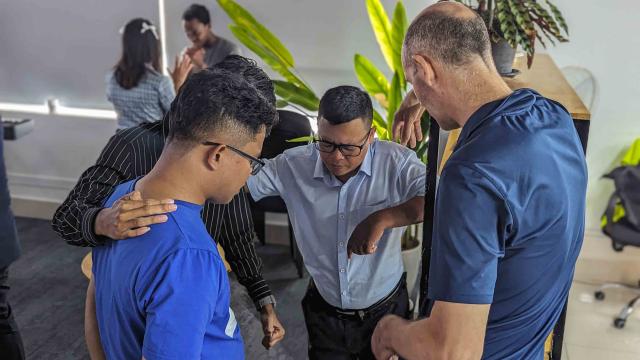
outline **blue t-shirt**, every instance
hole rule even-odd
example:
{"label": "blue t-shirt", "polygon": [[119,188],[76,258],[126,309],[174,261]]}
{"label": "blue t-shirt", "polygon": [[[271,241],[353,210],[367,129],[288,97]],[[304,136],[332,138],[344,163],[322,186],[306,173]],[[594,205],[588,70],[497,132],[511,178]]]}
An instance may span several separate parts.
{"label": "blue t-shirt", "polygon": [[505,99],[487,104],[474,113],[462,130],[457,146],[442,172],[437,193],[429,289],[429,298],[441,301],[472,304],[491,304],[485,340],[483,359],[539,360],[543,358],[544,342],[558,319],[571,286],[575,265],[583,241],[587,170],[581,144],[570,116],[562,106],[527,88],[515,92]]}
{"label": "blue t-shirt", "polygon": [[[244,351],[240,332],[230,305],[230,291],[226,269],[214,243],[205,228],[200,215],[202,206],[176,200],[177,210],[169,215],[166,223],[154,225],[149,232],[136,238],[108,242],[104,245],[93,249],[93,269],[96,291],[96,311],[101,340],[105,353],[109,359],[140,359],[143,355],[147,359],[244,359]],[[119,185],[104,205],[109,208],[117,199],[134,190],[136,179]]]}

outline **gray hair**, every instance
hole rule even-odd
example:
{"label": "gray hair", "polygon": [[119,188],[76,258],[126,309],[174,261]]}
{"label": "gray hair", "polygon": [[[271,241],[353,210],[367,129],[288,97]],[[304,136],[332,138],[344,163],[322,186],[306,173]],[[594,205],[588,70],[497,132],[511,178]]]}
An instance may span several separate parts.
{"label": "gray hair", "polygon": [[403,43],[405,57],[418,53],[426,55],[446,65],[455,66],[461,66],[470,63],[475,56],[479,56],[487,65],[492,64],[489,35],[484,21],[476,12],[474,17],[457,16],[448,12],[435,10],[422,14],[409,26]]}

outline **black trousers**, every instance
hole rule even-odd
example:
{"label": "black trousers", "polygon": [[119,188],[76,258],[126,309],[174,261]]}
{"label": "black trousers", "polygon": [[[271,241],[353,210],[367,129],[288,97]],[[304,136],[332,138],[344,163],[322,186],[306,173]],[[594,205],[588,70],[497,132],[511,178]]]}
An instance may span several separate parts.
{"label": "black trousers", "polygon": [[302,306],[309,337],[309,360],[337,360],[374,359],[370,345],[373,332],[379,320],[387,314],[394,314],[408,319],[409,311],[408,293],[404,276],[401,281],[399,291],[382,305],[370,314],[362,319],[356,316],[346,316],[338,314],[331,307],[321,296],[311,283],[302,302]]}
{"label": "black trousers", "polygon": [[0,358],[4,360],[23,360],[25,358],[22,340],[16,323],[13,317],[11,307],[8,301],[8,293],[9,289],[8,280],[8,267],[0,268]]}

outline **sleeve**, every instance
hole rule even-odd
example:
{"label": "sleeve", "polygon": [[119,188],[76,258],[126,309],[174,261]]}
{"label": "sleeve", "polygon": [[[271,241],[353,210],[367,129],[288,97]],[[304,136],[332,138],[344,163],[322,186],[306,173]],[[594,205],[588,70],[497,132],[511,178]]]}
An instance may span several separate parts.
{"label": "sleeve", "polygon": [[207,328],[213,319],[217,302],[221,288],[221,273],[223,266],[211,251],[199,249],[181,249],[168,256],[147,280],[143,280],[139,295],[140,306],[146,316],[146,325],[143,343],[143,356],[147,359],[200,359],[205,335]]}
{"label": "sleeve", "polygon": [[110,195],[117,185],[130,179],[129,170],[130,165],[128,145],[121,135],[116,134],[109,141],[99,157],[96,163],[84,172],[77,183],[61,206],[56,210],[52,222],[53,230],[69,244],[79,246],[95,246],[102,245],[105,240],[94,234],[94,223],[96,215],[102,208],[103,203]]}
{"label": "sleeve", "polygon": [[174,99],[176,95],[173,82],[170,78],[166,76],[162,76],[162,79],[160,83],[159,93],[159,97],[160,105],[164,114],[166,114],[170,109],[171,103]]}
{"label": "sleeve", "polygon": [[235,42],[231,42],[231,48],[229,54],[230,55],[243,55],[242,51],[239,45],[238,46]]}
{"label": "sleeve", "polygon": [[398,190],[405,202],[417,196],[424,196],[426,191],[426,166],[417,156],[412,150],[411,153],[400,168],[398,176]]}
{"label": "sleeve", "polygon": [[[240,193],[233,198],[224,211],[220,233],[216,239],[215,230],[216,219],[212,219],[214,212],[209,209],[204,209],[205,222],[209,231],[213,238],[218,240],[225,252],[225,257],[240,283],[247,288],[249,294],[256,305],[261,300],[272,295],[271,290],[262,276],[263,263],[256,252],[254,242],[255,236],[253,219],[249,202],[248,195],[245,190],[241,189]],[[207,206],[223,206],[208,203]]]}
{"label": "sleeve", "polygon": [[428,293],[430,299],[457,303],[478,304],[492,304],[497,273],[498,261],[504,254],[504,238],[511,222],[511,217],[506,203],[491,181],[477,171],[465,166],[449,164],[441,176],[436,202]]}
{"label": "sleeve", "polygon": [[286,160],[282,154],[272,159],[261,159],[266,164],[257,175],[252,176],[248,179],[247,186],[253,199],[257,202],[263,198],[273,196],[280,196],[282,192],[283,186],[281,180],[278,175],[278,169]]}

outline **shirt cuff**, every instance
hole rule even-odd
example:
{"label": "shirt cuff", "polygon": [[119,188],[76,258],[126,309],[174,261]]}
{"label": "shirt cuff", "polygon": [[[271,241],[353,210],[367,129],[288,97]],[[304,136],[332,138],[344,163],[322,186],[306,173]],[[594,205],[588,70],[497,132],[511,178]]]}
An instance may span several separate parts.
{"label": "shirt cuff", "polygon": [[259,310],[265,305],[270,303],[275,305],[275,299],[268,285],[262,277],[258,277],[249,282],[244,281],[246,287],[248,291],[249,295],[253,301],[257,309]]}
{"label": "shirt cuff", "polygon": [[106,237],[98,236],[94,233],[94,228],[95,220],[99,211],[103,208],[89,208],[84,214],[82,220],[82,235],[88,244],[88,245],[92,247],[104,245],[107,239]]}
{"label": "shirt cuff", "polygon": [[263,298],[256,302],[256,307],[258,311],[261,311],[262,308],[269,304],[272,304],[275,309],[277,303],[275,298],[273,295],[269,295],[269,296]]}

